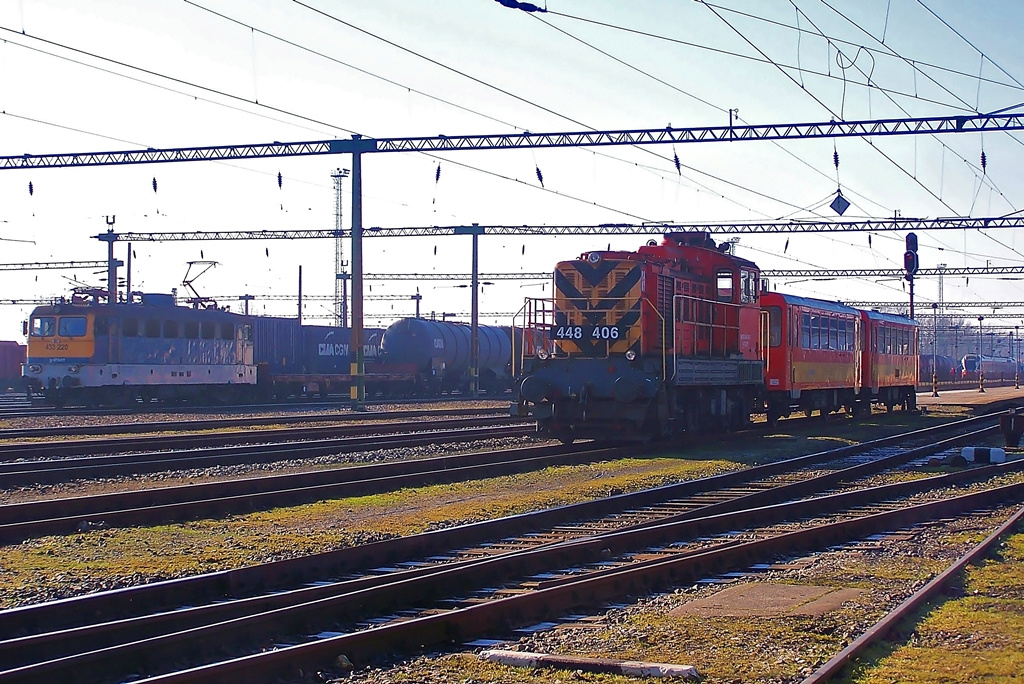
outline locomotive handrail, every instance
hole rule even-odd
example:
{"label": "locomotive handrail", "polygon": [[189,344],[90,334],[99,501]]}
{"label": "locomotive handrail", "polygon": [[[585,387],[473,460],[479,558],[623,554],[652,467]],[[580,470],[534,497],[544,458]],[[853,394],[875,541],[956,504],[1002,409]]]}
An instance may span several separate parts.
{"label": "locomotive handrail", "polygon": [[[663,382],[668,381],[667,372],[667,351],[665,343],[666,341],[665,318],[659,310],[651,302],[648,298],[644,297],[641,301],[649,305],[654,312],[659,317],[661,324],[662,337],[661,342],[661,350],[662,370],[661,377]],[[643,334],[643,327],[641,324],[641,341]],[[673,316],[673,332],[674,330],[674,314]],[[673,378],[676,371],[674,368]],[[641,349],[643,347],[641,342]]]}
{"label": "locomotive handrail", "polygon": [[[727,302],[684,294],[675,294],[673,298],[673,309],[674,357],[678,360],[678,339],[675,333],[676,323],[691,324],[693,328],[693,357],[698,358],[698,329],[708,330],[709,334],[708,345],[708,358],[714,358],[714,331],[719,330],[724,331],[722,338],[723,351],[720,358],[727,358],[728,350],[728,338],[725,332],[734,331],[737,335],[737,345],[740,326],[738,317],[735,325],[723,324],[716,324],[714,320],[717,307],[731,307],[738,310],[743,308],[742,304]],[[707,304],[707,321],[696,320],[701,316],[694,315],[692,320],[687,320],[683,317],[677,320],[675,303],[676,299],[689,301],[699,304]]]}

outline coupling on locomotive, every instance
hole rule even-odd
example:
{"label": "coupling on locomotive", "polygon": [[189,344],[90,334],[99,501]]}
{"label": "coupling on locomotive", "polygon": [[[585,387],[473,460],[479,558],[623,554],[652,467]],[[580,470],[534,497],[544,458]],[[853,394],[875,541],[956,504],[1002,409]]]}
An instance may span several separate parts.
{"label": "coupling on locomotive", "polygon": [[914,409],[918,369],[917,323],[905,317],[860,310],[837,303],[769,292],[756,264],[731,254],[727,244],[716,245],[708,233],[668,233],[660,244],[652,240],[636,251],[592,251],[555,266],[552,299],[528,299],[512,328],[517,341],[512,413],[537,418],[539,433],[568,442],[578,439],[658,438],[685,432],[731,431],[745,426],[754,414],[766,414],[771,424],[795,411],[829,413],[842,409],[855,414],[870,408],[872,403]]}

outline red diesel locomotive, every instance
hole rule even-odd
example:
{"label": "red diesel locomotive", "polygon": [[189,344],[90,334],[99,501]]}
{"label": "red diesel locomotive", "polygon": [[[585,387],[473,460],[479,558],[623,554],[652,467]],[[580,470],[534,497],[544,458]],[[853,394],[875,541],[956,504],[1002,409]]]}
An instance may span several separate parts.
{"label": "red diesel locomotive", "polygon": [[914,408],[917,360],[916,323],[906,318],[859,310],[836,303],[760,291],[760,273],[755,263],[734,256],[704,233],[668,233],[660,245],[652,241],[635,252],[595,251],[556,265],[552,299],[528,299],[517,321],[524,341],[516,359],[513,413],[537,418],[539,432],[569,442],[579,437],[648,439],[683,432],[730,430],[748,424],[751,414],[766,413],[772,422],[797,410],[827,414],[842,408],[851,413],[866,409],[873,402]]}

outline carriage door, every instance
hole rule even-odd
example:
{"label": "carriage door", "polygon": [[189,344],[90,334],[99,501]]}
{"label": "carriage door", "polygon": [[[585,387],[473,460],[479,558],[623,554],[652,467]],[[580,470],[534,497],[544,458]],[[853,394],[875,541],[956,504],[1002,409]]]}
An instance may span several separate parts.
{"label": "carriage door", "polygon": [[236,350],[238,354],[236,357],[242,365],[252,365],[254,356],[251,325],[246,324],[237,326],[238,349]]}
{"label": "carriage door", "polygon": [[111,316],[108,320],[108,328],[107,332],[108,338],[108,358],[107,363],[115,365],[120,363],[121,339],[121,330],[120,319],[115,316]]}

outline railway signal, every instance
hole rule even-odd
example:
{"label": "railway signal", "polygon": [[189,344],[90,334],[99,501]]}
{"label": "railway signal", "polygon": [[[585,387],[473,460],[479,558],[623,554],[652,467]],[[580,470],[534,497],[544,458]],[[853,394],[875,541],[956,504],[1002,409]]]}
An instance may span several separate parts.
{"label": "railway signal", "polygon": [[909,296],[910,300],[909,315],[912,320],[914,317],[914,276],[917,272],[919,268],[918,252],[918,242],[916,233],[908,232],[905,239],[906,250],[904,256],[904,261],[905,277],[909,284]]}

